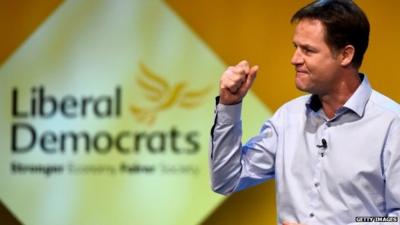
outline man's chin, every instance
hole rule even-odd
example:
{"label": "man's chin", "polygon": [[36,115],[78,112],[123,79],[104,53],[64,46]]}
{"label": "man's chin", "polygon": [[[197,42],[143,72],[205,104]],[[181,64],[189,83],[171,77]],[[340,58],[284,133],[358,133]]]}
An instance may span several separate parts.
{"label": "man's chin", "polygon": [[304,92],[311,93],[309,89],[308,87],[307,89],[307,86],[300,82],[296,81],[295,84],[296,88],[300,91]]}

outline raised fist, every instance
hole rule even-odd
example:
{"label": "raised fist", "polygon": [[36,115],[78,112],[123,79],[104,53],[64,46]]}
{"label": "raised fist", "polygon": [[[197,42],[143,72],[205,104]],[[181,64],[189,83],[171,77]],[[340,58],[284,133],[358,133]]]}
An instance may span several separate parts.
{"label": "raised fist", "polygon": [[220,81],[220,98],[219,103],[226,105],[231,105],[235,104],[240,103],[250,88],[256,76],[258,70],[258,66],[254,66],[250,67],[249,63],[245,60],[243,60],[235,66],[231,66],[226,69],[222,75]]}

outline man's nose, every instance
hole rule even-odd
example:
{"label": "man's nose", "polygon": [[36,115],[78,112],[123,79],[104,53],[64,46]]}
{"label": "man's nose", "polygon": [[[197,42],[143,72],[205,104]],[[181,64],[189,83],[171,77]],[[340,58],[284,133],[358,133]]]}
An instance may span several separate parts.
{"label": "man's nose", "polygon": [[300,65],[304,63],[304,58],[302,56],[300,52],[300,50],[301,49],[297,48],[294,53],[291,59],[291,64],[294,65]]}

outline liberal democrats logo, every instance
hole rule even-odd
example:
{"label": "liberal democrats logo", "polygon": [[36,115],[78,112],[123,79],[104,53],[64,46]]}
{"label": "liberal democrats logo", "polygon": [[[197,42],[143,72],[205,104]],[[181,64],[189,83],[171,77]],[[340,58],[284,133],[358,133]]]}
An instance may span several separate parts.
{"label": "liberal democrats logo", "polygon": [[191,90],[187,82],[179,82],[175,84],[171,84],[169,83],[159,75],[152,71],[145,64],[139,63],[141,74],[137,79],[137,83],[144,93],[145,99],[151,103],[152,107],[146,108],[135,105],[131,105],[130,110],[137,120],[150,125],[154,123],[159,112],[165,111],[173,107],[178,107],[186,109],[191,109],[200,105],[203,99],[211,89],[211,84],[201,89]]}

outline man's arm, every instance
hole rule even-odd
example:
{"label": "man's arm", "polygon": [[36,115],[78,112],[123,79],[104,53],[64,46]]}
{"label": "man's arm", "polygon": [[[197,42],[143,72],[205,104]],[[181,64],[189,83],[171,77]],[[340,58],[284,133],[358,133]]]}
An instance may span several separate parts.
{"label": "man's arm", "polygon": [[241,103],[243,98],[251,86],[256,74],[258,67],[254,65],[251,69],[246,61],[242,61],[237,65],[233,67],[229,67],[222,75],[220,83],[220,96],[217,100],[216,112],[214,124],[211,132],[210,151],[210,168],[212,180],[212,187],[214,191],[223,194],[228,194],[240,190],[258,183],[273,176],[274,154],[265,149],[275,149],[275,147],[268,148],[269,143],[276,143],[276,135],[269,135],[275,132],[267,122],[263,127],[259,135],[250,140],[246,145],[242,146],[241,141],[242,136],[241,119]]}
{"label": "man's arm", "polygon": [[[385,144],[384,157],[384,174],[386,182],[385,192],[386,208],[388,216],[397,216],[399,220],[400,220],[400,121],[398,118],[392,125],[388,136]],[[400,225],[400,221],[398,222]]]}
{"label": "man's arm", "polygon": [[278,140],[278,133],[272,122],[275,119],[268,120],[263,126],[259,134],[251,139],[244,145],[241,144],[242,132],[240,116],[241,104],[229,106],[223,105],[217,105],[215,122],[211,132],[210,151],[210,167],[212,182],[212,188],[216,193],[227,194],[247,188],[274,177],[275,152],[276,152]]}
{"label": "man's arm", "polygon": [[241,103],[234,105],[222,105],[217,103],[215,117],[215,121],[211,131],[210,150],[210,156],[209,160],[210,166],[212,189],[216,192],[222,194],[228,194],[234,191],[239,180],[241,169],[241,146],[242,148],[241,140],[242,136],[240,116],[241,108]]}

